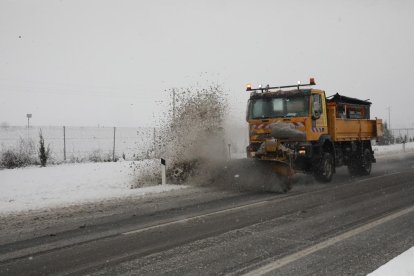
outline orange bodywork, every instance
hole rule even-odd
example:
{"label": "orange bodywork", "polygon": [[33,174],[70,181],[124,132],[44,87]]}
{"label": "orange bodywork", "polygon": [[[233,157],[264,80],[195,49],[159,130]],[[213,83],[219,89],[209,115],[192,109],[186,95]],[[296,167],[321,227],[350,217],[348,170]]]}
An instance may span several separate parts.
{"label": "orange bodywork", "polygon": [[333,141],[341,141],[364,140],[368,140],[375,139],[383,135],[383,127],[382,120],[380,119],[371,120],[367,119],[344,119],[336,117],[336,103],[328,103],[327,105],[328,113],[327,111],[328,119],[328,131]]}
{"label": "orange bodywork", "polygon": [[[336,164],[349,165],[349,158],[353,158],[351,150],[356,144],[371,150],[371,141],[383,136],[384,131],[381,119],[370,119],[370,102],[356,99],[348,98],[348,102],[335,100],[326,98],[325,91],[317,89],[309,89],[304,92],[309,99],[308,112],[301,113],[299,117],[264,117],[260,119],[251,119],[247,116],[249,131],[249,145],[246,152],[248,157],[263,160],[272,164],[272,171],[278,174],[290,177],[297,171],[314,172],[322,158],[318,155],[325,146],[328,150],[332,148],[332,156],[337,151],[343,154],[338,154],[338,159],[343,158]],[[272,97],[278,91],[268,93],[267,97]],[[291,91],[280,91],[286,93],[290,92],[295,93],[296,89]]]}

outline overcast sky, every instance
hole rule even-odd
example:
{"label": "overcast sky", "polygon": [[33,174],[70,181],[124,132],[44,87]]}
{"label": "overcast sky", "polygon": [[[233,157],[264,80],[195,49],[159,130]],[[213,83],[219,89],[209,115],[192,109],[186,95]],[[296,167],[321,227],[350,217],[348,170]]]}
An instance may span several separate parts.
{"label": "overcast sky", "polygon": [[168,101],[168,88],[221,83],[230,96],[231,113],[243,123],[247,94],[244,90],[245,83],[279,85],[294,84],[299,80],[306,82],[310,76],[315,77],[319,87],[329,95],[339,92],[348,96],[370,99],[373,103],[372,115],[388,119],[387,107],[391,106],[391,127],[414,127],[414,92],[411,88],[414,81],[414,1],[239,1],[210,0],[166,1],[42,0],[14,1],[0,0],[0,122],[7,122],[12,125],[25,125],[27,113],[33,113],[32,123],[36,125],[113,126],[147,126],[154,123],[153,116],[163,116],[159,101]]}

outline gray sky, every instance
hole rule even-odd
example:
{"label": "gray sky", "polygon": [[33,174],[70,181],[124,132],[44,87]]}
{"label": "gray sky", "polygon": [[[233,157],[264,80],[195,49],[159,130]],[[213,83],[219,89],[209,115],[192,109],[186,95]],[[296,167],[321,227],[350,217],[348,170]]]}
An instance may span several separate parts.
{"label": "gray sky", "polygon": [[326,90],[328,95],[338,92],[348,96],[370,99],[373,103],[372,115],[388,119],[387,106],[391,105],[392,127],[414,127],[414,92],[411,88],[414,76],[414,1],[218,1],[167,1],[40,0],[14,1],[0,0],[0,121],[15,125],[25,125],[25,113],[33,113],[32,123],[36,125],[147,126],[154,123],[153,115],[162,116],[159,101],[167,101],[168,95],[164,89],[217,82],[223,85],[230,95],[231,113],[243,123],[247,94],[244,89],[246,83],[279,85],[294,84],[298,80],[305,82],[311,76],[315,77],[319,88]]}

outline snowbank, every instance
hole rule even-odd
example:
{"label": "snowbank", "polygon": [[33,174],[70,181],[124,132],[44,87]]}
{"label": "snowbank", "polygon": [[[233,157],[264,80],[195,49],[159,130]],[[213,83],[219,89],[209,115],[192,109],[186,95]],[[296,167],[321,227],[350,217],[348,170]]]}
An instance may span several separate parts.
{"label": "snowbank", "polygon": [[414,275],[414,247],[411,248],[400,255],[396,257],[387,263],[368,275],[371,276],[387,276],[391,275],[396,276],[403,276]]}
{"label": "snowbank", "polygon": [[[392,145],[388,145],[378,146],[380,145],[373,146],[373,149],[376,156],[380,156],[390,154],[400,153],[404,152],[403,148],[403,144],[394,144]],[[405,144],[405,152],[414,152],[414,142],[410,142]]]}
{"label": "snowbank", "polygon": [[[109,163],[86,163],[66,164],[43,168],[35,167],[7,170],[0,170],[0,215],[13,212],[26,211],[43,208],[48,208],[82,203],[114,198],[132,196],[139,196],[151,193],[157,193],[182,188],[185,186],[169,185],[160,186],[162,185],[133,189],[130,188],[139,173],[135,171],[137,167],[137,163],[127,162]],[[143,166],[152,161],[142,161],[139,165]]]}

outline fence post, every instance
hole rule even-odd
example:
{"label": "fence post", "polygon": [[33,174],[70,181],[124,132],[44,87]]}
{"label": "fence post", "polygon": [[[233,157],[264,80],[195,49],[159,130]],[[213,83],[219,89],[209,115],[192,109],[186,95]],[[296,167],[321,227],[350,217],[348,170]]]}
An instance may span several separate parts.
{"label": "fence post", "polygon": [[115,149],[116,135],[116,127],[114,127],[113,138],[113,163],[115,160]]}
{"label": "fence post", "polygon": [[157,151],[156,140],[156,129],[154,126],[153,131],[153,151],[152,155],[154,155],[151,157],[156,158],[158,157]]}
{"label": "fence post", "polygon": [[66,135],[65,126],[63,126],[63,141],[64,149],[63,147],[64,155],[64,161],[66,161]]}

